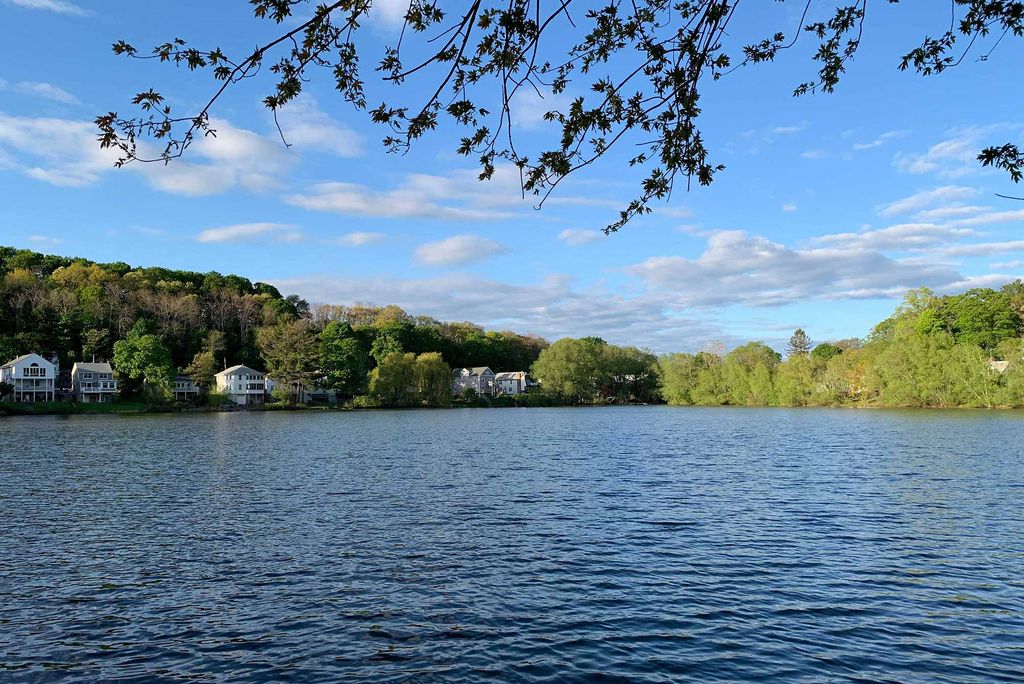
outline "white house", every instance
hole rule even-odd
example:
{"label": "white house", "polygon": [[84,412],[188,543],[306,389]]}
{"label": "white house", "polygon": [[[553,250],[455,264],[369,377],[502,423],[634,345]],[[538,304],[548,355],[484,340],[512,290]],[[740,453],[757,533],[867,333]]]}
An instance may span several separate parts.
{"label": "white house", "polygon": [[188,375],[177,375],[174,380],[173,385],[173,393],[175,401],[188,401],[197,398],[202,392],[202,387],[196,383]]}
{"label": "white house", "polygon": [[529,377],[525,371],[519,371],[517,372],[504,372],[495,374],[495,386],[497,394],[503,394],[508,395],[525,393],[530,385]]}
{"label": "white house", "polygon": [[83,362],[76,362],[72,369],[72,387],[75,400],[84,403],[105,403],[114,401],[118,393],[118,384],[109,363]]}
{"label": "white house", "polygon": [[478,395],[493,395],[495,391],[495,374],[488,367],[453,369],[452,389],[455,396],[463,394],[466,389],[472,388]]}
{"label": "white house", "polygon": [[230,400],[239,405],[263,405],[266,388],[265,374],[243,365],[237,365],[215,374],[216,390],[226,396]]}
{"label": "white house", "polygon": [[57,371],[56,365],[37,354],[32,353],[18,357],[0,367],[0,381],[13,386],[12,399],[17,402],[30,402],[53,401]]}

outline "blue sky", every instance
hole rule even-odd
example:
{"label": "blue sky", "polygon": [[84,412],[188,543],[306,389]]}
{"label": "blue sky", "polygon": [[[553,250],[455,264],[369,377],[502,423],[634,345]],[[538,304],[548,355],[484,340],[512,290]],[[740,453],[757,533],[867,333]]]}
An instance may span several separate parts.
{"label": "blue sky", "polygon": [[[261,101],[272,82],[258,79],[237,86],[214,112],[218,138],[197,145],[177,163],[113,169],[110,155],[96,148],[92,118],[110,109],[129,113],[128,98],[137,91],[156,85],[182,111],[191,110],[213,91],[209,79],[111,55],[109,45],[121,37],[142,48],[181,35],[197,46],[249,49],[275,27],[252,19],[246,2],[88,2],[84,0],[0,0],[0,26],[7,28],[0,52],[0,243],[98,260],[236,273],[273,283],[312,302],[398,304],[413,313],[556,337],[594,335],[663,352],[760,339],[778,346],[799,325],[816,340],[861,336],[895,307],[905,289],[927,285],[941,292],[1001,284],[1024,274],[1023,203],[1000,199],[995,193],[1024,194],[999,173],[980,169],[973,158],[982,146],[1021,139],[1018,44],[1008,38],[988,62],[969,57],[958,69],[927,79],[895,69],[900,56],[926,36],[946,29],[949,15],[907,5],[872,4],[862,50],[835,94],[792,98],[792,88],[813,75],[806,39],[774,65],[740,70],[705,89],[703,125],[712,160],[728,166],[711,187],[676,192],[669,202],[608,238],[598,232],[633,195],[638,177],[614,157],[564,184],[541,211],[520,199],[516,176],[503,168],[491,183],[478,183],[472,161],[454,155],[454,129],[445,127],[403,156],[385,154],[380,130],[334,95],[328,78],[316,81],[280,119],[292,146],[284,148]],[[762,4],[730,29],[738,45],[776,29],[792,32],[798,7],[791,2]],[[519,101],[517,139],[533,147],[557,134],[539,115],[559,99]],[[394,36],[400,12],[392,0],[380,3],[363,31],[362,44],[375,55]],[[390,92],[365,72],[371,104]],[[416,103],[430,83],[411,80],[404,98]]]}

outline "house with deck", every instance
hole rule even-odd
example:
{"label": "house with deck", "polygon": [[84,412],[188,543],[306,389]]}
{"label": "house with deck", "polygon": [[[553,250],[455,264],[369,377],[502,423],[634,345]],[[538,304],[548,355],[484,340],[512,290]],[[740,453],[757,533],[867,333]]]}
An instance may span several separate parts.
{"label": "house with deck", "polygon": [[462,395],[466,389],[473,389],[477,394],[490,396],[495,393],[495,374],[487,367],[476,367],[472,368],[462,368],[452,370],[452,393],[457,396]]}
{"label": "house with deck", "polygon": [[182,401],[186,402],[198,398],[203,391],[203,388],[187,375],[177,375],[174,379],[172,388],[175,401]]}
{"label": "house with deck", "polygon": [[76,362],[72,369],[72,389],[75,401],[83,403],[107,403],[115,401],[119,391],[118,384],[110,364],[105,362]]}
{"label": "house with deck", "polygon": [[220,372],[215,375],[216,390],[227,397],[231,401],[237,404],[246,406],[255,405],[263,405],[266,391],[266,374],[243,365],[236,365]]}
{"label": "house with deck", "polygon": [[497,394],[508,395],[522,394],[527,392],[527,389],[533,384],[525,371],[518,371],[516,372],[503,372],[495,374],[495,388]]}
{"label": "house with deck", "polygon": [[57,374],[57,364],[37,354],[31,353],[13,359],[0,367],[0,381],[12,387],[11,398],[16,402],[41,402],[54,400],[55,386]]}
{"label": "house with deck", "polygon": [[[316,404],[333,406],[337,404],[337,393],[333,390],[329,390],[314,384],[294,383],[291,388],[290,394],[294,401],[301,404]],[[266,394],[269,398],[275,391],[283,386],[268,375],[266,379]]]}

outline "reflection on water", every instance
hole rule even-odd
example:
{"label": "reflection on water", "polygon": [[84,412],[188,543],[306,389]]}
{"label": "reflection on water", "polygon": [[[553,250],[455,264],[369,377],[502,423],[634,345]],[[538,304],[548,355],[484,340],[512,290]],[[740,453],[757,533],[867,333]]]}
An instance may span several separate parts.
{"label": "reflection on water", "polygon": [[813,680],[1020,681],[1024,675],[1024,416],[1008,413],[648,408],[503,410],[6,419],[0,429],[0,680],[151,678],[266,681],[336,680],[356,676],[377,680],[549,680],[607,678],[658,681]]}

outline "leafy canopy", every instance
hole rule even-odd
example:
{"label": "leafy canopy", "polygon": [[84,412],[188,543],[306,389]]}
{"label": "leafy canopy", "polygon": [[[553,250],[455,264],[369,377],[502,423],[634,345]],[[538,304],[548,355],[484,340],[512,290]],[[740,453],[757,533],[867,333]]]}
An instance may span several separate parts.
{"label": "leafy canopy", "polygon": [[[211,114],[221,96],[233,85],[265,75],[272,79],[263,103],[275,114],[299,95],[307,83],[325,72],[341,97],[387,130],[383,142],[388,151],[401,152],[448,120],[461,130],[455,151],[478,161],[481,180],[491,178],[501,163],[518,170],[524,194],[537,197],[539,204],[567,177],[618,148],[634,149],[627,163],[644,171],[637,194],[605,229],[614,232],[636,215],[649,212],[650,201],[668,198],[679,181],[708,185],[724,167],[711,159],[701,128],[701,96],[709,85],[741,67],[772,62],[802,38],[812,43],[812,74],[794,88],[794,95],[834,91],[865,36],[868,0],[849,0],[835,8],[824,8],[808,0],[787,0],[800,10],[798,23],[744,38],[734,36],[737,17],[757,4],[740,0],[637,0],[633,2],[582,3],[568,0],[545,4],[541,0],[469,1],[452,10],[438,0],[409,0],[398,42],[389,46],[359,34],[373,0],[249,0],[255,17],[278,25],[281,32],[246,54],[230,55],[218,47],[195,47],[178,36],[145,52],[122,39],[112,45],[116,54],[166,63],[213,77],[213,94],[197,111],[179,115],[161,92],[151,88],[133,96],[134,115],[108,112],[96,118],[101,146],[120,151],[119,165],[139,160],[166,162],[181,155],[198,138],[213,134]],[[953,0],[933,3],[936,15],[950,18],[948,30],[936,37],[926,36],[893,66],[929,77],[961,64],[972,50],[986,60],[1005,37],[1024,34],[1024,3],[1016,0]],[[516,144],[512,111],[519,93],[572,94],[568,105],[545,113],[561,130],[557,143],[531,152]],[[982,164],[1004,169],[1015,183],[1024,177],[1024,158],[1015,143],[987,147],[978,157]],[[378,105],[369,105],[364,64],[368,52],[388,97]],[[431,95],[409,103],[401,86],[416,78]]]}

